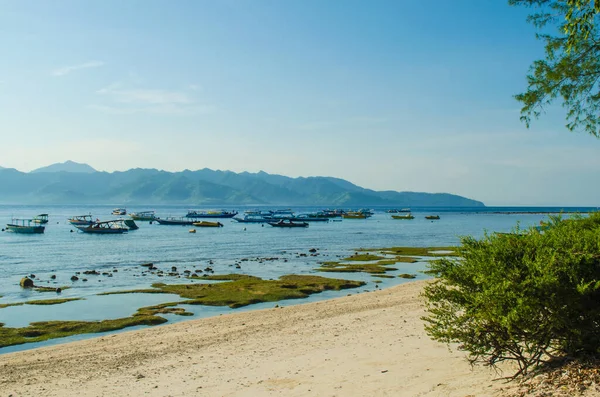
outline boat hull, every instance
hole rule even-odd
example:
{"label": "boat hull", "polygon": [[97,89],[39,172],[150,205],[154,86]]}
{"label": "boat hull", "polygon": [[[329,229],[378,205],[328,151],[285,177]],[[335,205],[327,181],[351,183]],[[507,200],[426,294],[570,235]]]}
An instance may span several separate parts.
{"label": "boat hull", "polygon": [[125,233],[130,229],[122,228],[94,228],[90,225],[91,226],[82,227],[84,226],[78,226],[77,228],[81,231],[85,233],[96,234],[121,234]]}
{"label": "boat hull", "polygon": [[6,229],[8,231],[16,233],[25,234],[39,234],[44,233],[45,227],[43,226],[23,226],[11,224],[7,224]]}
{"label": "boat hull", "polygon": [[291,223],[284,222],[286,223],[274,222],[268,222],[268,224],[274,227],[290,228],[294,228],[299,227],[304,228],[309,226],[308,223],[304,222],[299,223],[295,223],[289,222]]}
{"label": "boat hull", "polygon": [[201,221],[199,222],[195,222],[194,221],[193,226],[200,227],[223,227],[223,224],[219,222],[213,222]]}
{"label": "boat hull", "polygon": [[408,220],[414,219],[414,216],[406,216],[392,215],[392,217],[393,219]]}
{"label": "boat hull", "polygon": [[203,213],[188,213],[185,218],[204,218],[221,219],[232,218],[238,214],[237,212],[232,212],[234,213],[217,214]]}
{"label": "boat hull", "polygon": [[191,220],[190,221],[184,220],[176,220],[158,219],[157,217],[156,221],[161,225],[173,225],[188,226],[192,226],[195,221]]}

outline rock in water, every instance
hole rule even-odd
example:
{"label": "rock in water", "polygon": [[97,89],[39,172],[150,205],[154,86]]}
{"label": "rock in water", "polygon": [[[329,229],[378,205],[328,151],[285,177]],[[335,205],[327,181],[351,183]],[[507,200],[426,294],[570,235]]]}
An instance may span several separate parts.
{"label": "rock in water", "polygon": [[27,277],[25,277],[20,280],[20,286],[23,288],[30,288],[34,287],[34,281]]}

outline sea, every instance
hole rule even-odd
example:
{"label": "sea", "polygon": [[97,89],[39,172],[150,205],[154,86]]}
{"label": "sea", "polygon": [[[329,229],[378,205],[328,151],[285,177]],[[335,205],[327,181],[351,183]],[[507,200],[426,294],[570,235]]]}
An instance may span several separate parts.
{"label": "sea", "polygon": [[[459,245],[461,236],[483,237],[486,233],[509,232],[518,226],[522,229],[535,226],[551,214],[569,217],[573,213],[587,213],[598,208],[580,207],[479,207],[470,208],[430,207],[412,208],[413,220],[394,220],[388,212],[389,207],[373,207],[374,215],[367,219],[348,219],[311,223],[308,228],[276,228],[269,225],[239,223],[230,219],[222,219],[223,228],[197,228],[196,233],[189,233],[190,226],[169,226],[137,221],[140,229],[117,235],[98,235],[81,233],[66,221],[71,216],[89,214],[101,220],[115,219],[111,212],[114,206],[89,205],[39,206],[17,205],[0,205],[0,224],[2,228],[14,218],[30,218],[41,213],[49,213],[49,221],[43,234],[31,235],[0,232],[0,304],[55,298],[84,298],[80,300],[51,306],[25,305],[0,309],[0,322],[7,327],[24,327],[34,321],[65,320],[103,320],[130,316],[140,307],[182,300],[178,296],[163,294],[133,294],[98,296],[103,292],[150,288],[152,283],[190,283],[183,275],[185,270],[202,274],[208,266],[217,274],[241,273],[271,279],[290,274],[312,275],[365,281],[367,285],[353,290],[327,291],[302,299],[257,304],[239,308],[181,305],[194,316],[163,315],[171,323],[235,312],[306,303],[384,288],[410,281],[402,278],[380,278],[362,273],[323,273],[315,271],[320,262],[337,260],[350,255],[360,248],[401,246],[422,247]],[[0,354],[89,338],[97,335],[79,335],[42,342],[0,348]],[[158,217],[185,216],[190,206],[127,207],[128,212],[155,210]],[[412,264],[399,263],[390,275],[405,273],[415,274],[417,280],[430,277],[425,274],[429,258],[424,258]],[[52,287],[70,286],[59,294],[20,288],[19,281],[26,276],[32,277],[36,285]],[[167,273],[174,270],[183,276],[157,277],[139,265],[150,263]],[[319,211],[321,207],[292,207],[296,214]],[[226,209],[243,211],[268,208],[238,207]],[[440,220],[426,220],[425,215],[440,215]],[[101,275],[83,275],[84,271],[92,270]],[[310,249],[317,249],[317,256],[310,256]],[[77,274],[79,280],[71,282],[71,277]],[[142,328],[132,327],[119,332]]]}

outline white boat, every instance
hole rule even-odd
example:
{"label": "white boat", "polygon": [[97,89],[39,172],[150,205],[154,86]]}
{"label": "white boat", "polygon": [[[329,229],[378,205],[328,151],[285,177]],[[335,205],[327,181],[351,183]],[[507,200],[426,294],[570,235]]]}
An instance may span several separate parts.
{"label": "white boat", "polygon": [[118,215],[116,216],[126,215],[127,213],[126,209],[124,208],[116,208],[112,210],[112,215]]}

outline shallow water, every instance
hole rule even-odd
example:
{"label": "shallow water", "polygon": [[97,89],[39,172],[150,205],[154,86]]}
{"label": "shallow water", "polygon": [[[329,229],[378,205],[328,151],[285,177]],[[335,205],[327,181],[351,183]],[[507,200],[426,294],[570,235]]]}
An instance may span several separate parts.
{"label": "shallow water", "polygon": [[[371,219],[311,223],[308,228],[281,229],[259,224],[241,224],[225,218],[223,228],[198,228],[195,234],[188,233],[190,226],[168,226],[137,221],[140,229],[121,235],[92,235],[81,233],[67,222],[67,217],[89,213],[103,220],[114,219],[110,214],[113,206],[50,206],[45,208],[28,206],[0,206],[0,223],[3,227],[13,217],[30,217],[43,212],[51,214],[45,233],[40,235],[25,235],[6,232],[0,234],[0,303],[56,298],[57,293],[26,290],[19,287],[19,280],[24,276],[34,274],[36,286],[71,286],[60,294],[60,298],[81,297],[85,299],[52,306],[27,305],[0,309],[0,321],[10,327],[22,327],[33,321],[56,320],[97,320],[130,316],[140,307],[181,299],[174,295],[137,294],[97,296],[99,292],[146,288],[155,282],[191,282],[186,278],[162,277],[147,273],[141,264],[150,262],[167,273],[174,265],[179,273],[212,267],[215,274],[241,273],[266,278],[275,278],[287,274],[309,274],[365,281],[368,285],[354,290],[329,291],[303,299],[279,302],[280,305],[296,304],[342,296],[376,288],[373,280],[380,280],[379,289],[409,281],[401,278],[386,279],[358,273],[319,273],[314,271],[320,261],[334,260],[350,255],[359,247],[419,246],[440,246],[457,245],[461,235],[483,236],[484,232],[508,232],[519,222],[521,227],[535,226],[548,216],[538,213],[499,214],[495,211],[524,211],[537,212],[556,209],[536,208],[414,209],[415,220],[394,220],[380,208]],[[186,309],[194,313],[194,317],[165,316],[170,322],[217,315],[234,311],[273,307],[276,303],[266,303],[238,309],[187,305]],[[399,263],[393,266],[399,270],[387,274],[413,273],[420,279],[427,277],[420,272],[426,268],[426,260],[413,264]],[[185,215],[187,207],[166,206],[154,208],[127,208],[132,211],[154,209],[160,217]],[[58,343],[53,341],[3,348],[0,353]],[[86,270],[111,273],[113,277],[78,274],[79,281],[71,282],[70,277]],[[425,220],[424,215],[440,214],[441,219],[436,221]],[[85,335],[57,340],[61,342],[90,337]],[[309,248],[317,248],[319,256],[309,256]],[[298,208],[297,212],[311,212],[316,208]],[[233,266],[242,259],[241,270]],[[273,260],[256,260],[259,258],[277,258]]]}

